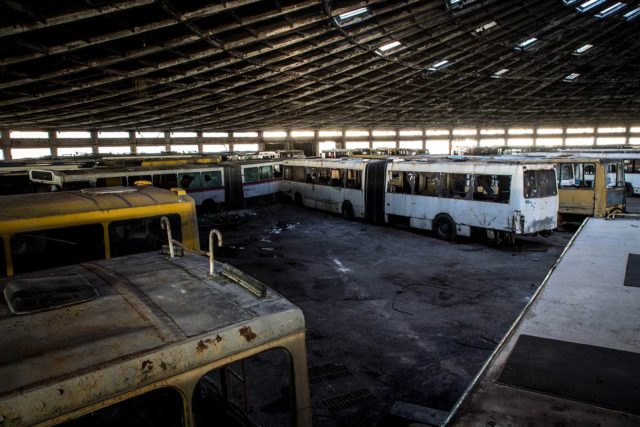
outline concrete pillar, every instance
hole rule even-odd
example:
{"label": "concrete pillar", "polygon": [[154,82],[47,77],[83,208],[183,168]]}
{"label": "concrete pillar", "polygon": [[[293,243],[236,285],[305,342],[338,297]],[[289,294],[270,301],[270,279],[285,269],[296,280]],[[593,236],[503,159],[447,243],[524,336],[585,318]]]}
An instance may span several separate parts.
{"label": "concrete pillar", "polygon": [[167,152],[171,151],[171,139],[170,132],[166,131],[164,133],[164,138],[165,152]]}
{"label": "concrete pillar", "polygon": [[93,155],[99,155],[98,140],[98,132],[94,130],[95,131],[91,131],[91,143],[92,151]]}
{"label": "concrete pillar", "polygon": [[1,133],[3,158],[5,161],[10,160],[12,160],[11,150],[12,146],[9,129],[2,129]]}
{"label": "concrete pillar", "polygon": [[130,150],[132,155],[136,155],[137,153],[137,142],[135,134],[135,131],[129,131],[129,140]]}
{"label": "concrete pillar", "polygon": [[57,157],[58,155],[58,144],[56,131],[48,131],[50,147],[51,156],[53,157]]}
{"label": "concrete pillar", "polygon": [[197,131],[197,137],[196,137],[198,148],[198,152],[200,155],[204,154],[203,141],[203,132],[201,131]]}

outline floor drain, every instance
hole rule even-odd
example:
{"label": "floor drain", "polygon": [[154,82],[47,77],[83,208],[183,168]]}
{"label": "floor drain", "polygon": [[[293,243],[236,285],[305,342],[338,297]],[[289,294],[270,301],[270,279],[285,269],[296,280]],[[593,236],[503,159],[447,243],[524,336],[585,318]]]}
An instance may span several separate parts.
{"label": "floor drain", "polygon": [[332,412],[337,412],[356,406],[375,401],[376,399],[374,395],[367,389],[361,389],[355,391],[349,392],[325,399],[321,402]]}
{"label": "floor drain", "polygon": [[324,366],[309,368],[309,382],[313,384],[336,379],[347,377],[353,375],[351,371],[347,367],[343,365],[337,365],[332,364]]}

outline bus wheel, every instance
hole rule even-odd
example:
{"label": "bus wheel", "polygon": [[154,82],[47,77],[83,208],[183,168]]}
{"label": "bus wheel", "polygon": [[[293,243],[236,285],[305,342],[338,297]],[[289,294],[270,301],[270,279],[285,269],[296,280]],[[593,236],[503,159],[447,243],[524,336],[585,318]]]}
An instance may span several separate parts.
{"label": "bus wheel", "polygon": [[303,199],[300,193],[296,192],[294,198],[294,204],[298,206],[302,206],[303,204]]}
{"label": "bus wheel", "polygon": [[208,199],[204,200],[201,206],[201,210],[205,213],[215,213],[216,207],[216,206],[215,202],[211,199]]}
{"label": "bus wheel", "polygon": [[633,185],[629,182],[625,182],[625,193],[627,197],[630,197],[634,195],[634,189]]}
{"label": "bus wheel", "polygon": [[455,223],[451,217],[445,214],[437,216],[434,222],[433,230],[437,238],[448,241],[452,241],[456,236],[456,227]]}
{"label": "bus wheel", "polygon": [[354,210],[350,202],[349,201],[345,201],[342,205],[342,215],[345,219],[349,220],[353,220],[355,217]]}

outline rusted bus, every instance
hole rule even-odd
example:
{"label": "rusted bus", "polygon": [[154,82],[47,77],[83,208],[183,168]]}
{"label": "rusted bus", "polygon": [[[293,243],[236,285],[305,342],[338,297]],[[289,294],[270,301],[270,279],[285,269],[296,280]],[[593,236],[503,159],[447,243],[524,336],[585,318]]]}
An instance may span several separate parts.
{"label": "rusted bus", "polygon": [[456,404],[444,425],[453,426],[582,426],[591,425],[628,427],[640,425],[640,401],[637,391],[640,386],[640,340],[638,334],[640,319],[640,300],[636,296],[640,286],[640,271],[639,267],[640,241],[637,236],[640,219],[633,215],[613,219],[587,218],[519,316]]}
{"label": "rusted bus", "polygon": [[[167,412],[185,426],[201,425],[208,415],[223,420],[223,412],[209,414],[197,411],[213,407],[237,410],[241,402],[230,403],[234,393],[223,391],[230,385],[220,381],[220,395],[205,396],[209,404],[202,406],[202,381],[212,376],[212,370],[227,374],[230,364],[242,364],[249,402],[260,402],[261,397],[252,392],[262,382],[269,382],[265,372],[275,378],[288,377],[291,425],[311,426],[311,417],[305,341],[305,321],[300,309],[269,288],[262,297],[257,297],[223,273],[228,266],[216,262],[214,275],[209,277],[206,258],[188,254],[182,257],[169,258],[158,253],[146,253],[48,270],[44,273],[22,275],[3,280],[3,289],[41,289],[64,285],[54,279],[61,278],[78,289],[81,284],[95,289],[95,294],[82,302],[71,301],[60,307],[39,307],[32,313],[12,314],[7,300],[0,301],[0,344],[7,350],[0,355],[0,422],[1,426],[56,425],[70,420],[83,421],[89,413],[88,425],[107,416],[112,424],[118,424],[117,413],[129,415],[126,404],[166,391],[176,395],[180,413]],[[285,359],[282,370],[270,371],[269,365],[251,364],[255,359],[275,351]],[[162,411],[163,407],[154,400],[153,412]],[[136,406],[133,415],[143,412],[141,406]],[[251,419],[256,411],[251,409],[247,415]],[[33,281],[41,281],[42,287],[35,286]]]}
{"label": "rusted bus", "polygon": [[194,201],[181,190],[173,191],[144,186],[126,187],[95,188],[78,191],[2,196],[0,202],[0,276],[10,276],[16,273],[33,271],[69,264],[119,256],[156,249],[166,242],[165,234],[161,229],[160,219],[164,216],[169,219],[175,236],[191,249],[199,249],[198,227]]}
{"label": "rusted bus", "polygon": [[559,193],[559,214],[562,220],[588,216],[605,217],[616,212],[624,211],[626,207],[624,160],[619,157],[609,157],[595,153],[531,153],[518,155],[527,158],[535,158],[556,165]]}

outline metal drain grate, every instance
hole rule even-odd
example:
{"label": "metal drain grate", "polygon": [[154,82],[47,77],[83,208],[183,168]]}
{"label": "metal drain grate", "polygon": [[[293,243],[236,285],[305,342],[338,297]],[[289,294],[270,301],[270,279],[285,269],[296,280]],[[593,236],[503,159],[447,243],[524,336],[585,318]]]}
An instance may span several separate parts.
{"label": "metal drain grate", "polygon": [[313,384],[322,382],[346,377],[353,375],[353,374],[346,366],[342,365],[337,365],[331,364],[318,367],[314,367],[309,369],[309,382]]}
{"label": "metal drain grate", "polygon": [[321,402],[332,412],[337,412],[356,406],[372,402],[376,400],[375,396],[367,389],[360,389],[355,391],[349,392],[325,399]]}

